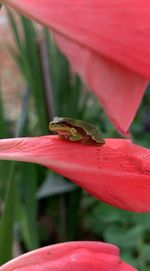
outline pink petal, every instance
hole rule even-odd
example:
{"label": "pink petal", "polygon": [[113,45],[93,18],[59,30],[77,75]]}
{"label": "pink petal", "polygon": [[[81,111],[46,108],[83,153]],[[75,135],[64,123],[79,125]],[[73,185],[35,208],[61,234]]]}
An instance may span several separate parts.
{"label": "pink petal", "polygon": [[122,133],[127,134],[128,128],[134,117],[136,111],[139,105],[145,90],[147,82],[144,77],[140,76],[136,73],[131,71],[115,62],[110,60],[91,50],[76,43],[57,33],[54,33],[55,40],[62,51],[68,58],[70,62],[73,66],[74,70],[80,74],[83,79],[91,88],[95,93],[99,99],[101,104],[105,110],[109,118],[117,129]]}
{"label": "pink petal", "polygon": [[137,271],[137,270],[121,261],[119,255],[119,251],[117,247],[113,245],[99,242],[80,241],[82,242],[71,242],[54,245],[39,249],[33,251],[25,254],[11,261],[0,267],[0,271],[26,271],[30,270],[35,271],[42,271],[46,270],[53,271],[90,271],[91,269],[94,271]]}
{"label": "pink petal", "polygon": [[37,0],[3,0],[3,2],[9,5],[25,15],[31,17],[54,30],[59,46],[69,59],[72,65],[75,69],[82,77],[89,86],[98,96],[107,114],[113,123],[121,132],[126,133],[134,117],[144,92],[145,85],[150,77],[150,15],[150,4],[149,0],[125,0],[121,1],[115,0],[93,0],[89,1],[85,0],[77,0],[73,1],[67,0],[45,0],[41,1]]}
{"label": "pink petal", "polygon": [[150,63],[149,59],[150,55],[150,40],[149,36],[150,32],[150,19],[149,15],[150,11],[150,4],[149,0],[106,0],[105,2],[102,0],[77,0],[73,1],[67,0],[32,0],[28,1],[24,0],[3,0],[3,2],[11,6],[15,9],[63,34],[67,37],[89,48],[102,55],[112,59],[142,75],[150,79]]}
{"label": "pink petal", "polygon": [[123,139],[106,139],[106,143],[104,145],[96,146],[89,146],[76,143],[67,142],[62,140],[56,136],[45,136],[42,137],[7,139],[0,140],[0,159],[10,160],[25,161],[38,163],[47,167],[68,178],[81,187],[99,199],[105,202],[126,210],[138,212],[146,212],[150,211],[150,150],[134,144],[131,141]]}

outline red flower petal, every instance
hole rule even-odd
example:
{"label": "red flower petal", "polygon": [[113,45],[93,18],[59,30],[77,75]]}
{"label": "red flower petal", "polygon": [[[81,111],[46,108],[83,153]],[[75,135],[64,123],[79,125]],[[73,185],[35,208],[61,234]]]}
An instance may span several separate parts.
{"label": "red flower petal", "polygon": [[60,174],[68,178],[87,191],[101,200],[117,207],[131,211],[142,212],[150,211],[150,150],[133,144],[131,141],[122,139],[106,139],[106,143],[104,145],[96,146],[89,146],[78,143],[65,142],[56,136],[46,136],[42,137],[7,139],[0,140],[0,159],[10,160],[25,161],[38,163],[48,167]]}
{"label": "red flower petal", "polygon": [[46,270],[53,271],[90,271],[91,269],[94,271],[100,270],[101,271],[138,271],[120,260],[118,247],[110,244],[106,244],[99,242],[94,242],[82,241],[80,242],[71,242],[54,245],[39,249],[33,251],[25,254],[7,263],[0,267],[0,271],[26,271],[30,270],[35,271],[42,271]]}
{"label": "red flower petal", "polygon": [[61,1],[57,0],[32,0],[28,1],[24,0],[4,0],[2,1],[24,14],[48,26],[53,30],[60,48],[64,52],[71,62],[76,71],[78,72],[99,98],[110,119],[119,130],[126,133],[133,119],[144,91],[147,80],[146,78],[150,79],[150,63],[149,59],[150,55],[150,4],[149,0],[125,0],[121,1],[115,0],[93,0],[89,1],[85,0],[74,0],[76,1],[64,0]]}

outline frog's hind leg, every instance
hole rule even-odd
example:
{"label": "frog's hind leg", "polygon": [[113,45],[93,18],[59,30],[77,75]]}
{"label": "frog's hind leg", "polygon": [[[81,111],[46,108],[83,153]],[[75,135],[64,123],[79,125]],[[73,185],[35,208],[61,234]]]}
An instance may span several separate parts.
{"label": "frog's hind leg", "polygon": [[105,142],[105,141],[102,137],[101,138],[99,134],[95,134],[92,136],[92,140],[98,143],[99,144],[104,144]]}

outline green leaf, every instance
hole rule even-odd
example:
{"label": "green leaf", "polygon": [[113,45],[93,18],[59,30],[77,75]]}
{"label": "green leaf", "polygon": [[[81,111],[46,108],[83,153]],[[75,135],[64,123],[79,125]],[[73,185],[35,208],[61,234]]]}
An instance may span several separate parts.
{"label": "green leaf", "polygon": [[0,264],[2,264],[6,262],[11,259],[12,254],[13,236],[13,226],[14,222],[15,206],[15,181],[14,177],[15,169],[15,163],[13,162],[11,166],[11,170],[9,180],[9,184],[5,202],[4,211],[3,211],[0,223]]}
{"label": "green leaf", "polygon": [[[0,224],[0,264],[2,264],[11,259],[12,254],[13,240],[13,229],[15,218],[15,210],[16,204],[15,206],[16,198],[16,179],[15,181],[16,174],[15,176],[16,170],[16,162],[12,162],[14,163],[11,163],[11,168],[7,168],[8,171],[10,175],[9,178],[8,182],[8,186],[6,190],[6,197],[4,203],[4,208],[1,219]],[[26,124],[27,108],[26,103],[28,102],[26,99],[26,102],[22,104],[22,110],[18,123],[16,131],[16,136],[17,136],[21,135],[25,125]],[[19,124],[22,123],[22,125]]]}
{"label": "green leaf", "polygon": [[20,190],[17,196],[17,202],[18,200],[17,209],[17,213],[20,224],[22,234],[27,250],[31,250],[35,249],[39,247],[39,240],[37,218],[37,201],[36,196],[38,175],[37,177],[37,165],[31,164],[21,163],[20,166],[20,172],[21,170],[20,179]]}

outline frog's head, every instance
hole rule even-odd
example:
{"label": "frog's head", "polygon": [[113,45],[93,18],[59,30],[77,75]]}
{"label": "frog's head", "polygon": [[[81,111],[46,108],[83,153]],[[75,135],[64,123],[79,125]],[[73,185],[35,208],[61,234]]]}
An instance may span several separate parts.
{"label": "frog's head", "polygon": [[56,118],[52,119],[54,120],[49,123],[49,129],[53,131],[56,131],[54,130],[60,128],[64,126],[62,120],[62,118],[55,117]]}
{"label": "frog's head", "polygon": [[66,120],[64,119],[66,118],[55,117],[49,124],[49,128],[50,130],[58,133],[59,135],[63,135],[67,136],[76,134],[76,129],[72,127],[71,127],[68,125]]}

